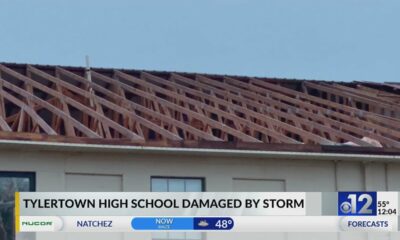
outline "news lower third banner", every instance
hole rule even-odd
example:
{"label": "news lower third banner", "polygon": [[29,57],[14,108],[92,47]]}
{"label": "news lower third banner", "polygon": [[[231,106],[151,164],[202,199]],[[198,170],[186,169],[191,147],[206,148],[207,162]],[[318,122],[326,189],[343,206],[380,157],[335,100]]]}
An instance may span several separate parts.
{"label": "news lower third banner", "polygon": [[205,192],[175,193],[167,192],[163,193],[141,192],[124,193],[98,192],[20,192],[16,194],[15,215],[15,222],[16,232],[154,232],[183,231],[188,232],[195,231],[206,232],[210,231],[241,232],[340,232],[351,231],[374,232],[397,232],[399,228],[399,209],[398,192],[242,192]]}

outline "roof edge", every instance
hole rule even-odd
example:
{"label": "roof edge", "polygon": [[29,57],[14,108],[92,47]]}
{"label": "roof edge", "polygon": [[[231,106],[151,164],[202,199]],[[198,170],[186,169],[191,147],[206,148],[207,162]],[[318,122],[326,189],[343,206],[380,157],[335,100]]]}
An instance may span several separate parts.
{"label": "roof edge", "polygon": [[246,150],[216,149],[180,148],[159,147],[137,146],[106,145],[96,144],[81,144],[65,143],[39,142],[6,140],[0,140],[0,148],[13,149],[13,148],[22,149],[25,151],[37,150],[44,151],[60,151],[83,152],[101,152],[124,153],[147,154],[155,154],[187,156],[191,157],[196,156],[202,157],[209,156],[227,157],[238,158],[238,157],[245,158],[270,159],[277,160],[321,160],[338,162],[343,161],[357,161],[365,163],[365,164],[377,162],[400,162],[400,154],[392,156],[382,155],[358,154],[328,153],[296,152],[268,151]]}
{"label": "roof edge", "polygon": [[109,146],[109,148],[113,148],[117,146],[124,148],[135,147],[139,147],[143,148],[148,147],[164,148],[187,149],[205,149],[224,150],[231,151],[235,150],[242,151],[268,151],[287,152],[320,153],[362,154],[363,155],[369,154],[374,155],[400,156],[400,149],[394,148],[364,147],[345,145],[318,145],[296,144],[286,144],[278,143],[274,144],[239,142],[223,142],[207,141],[203,140],[199,141],[160,141],[134,142],[130,140],[116,139],[96,139],[90,138],[58,136],[32,133],[17,133],[1,132],[0,130],[0,143],[24,143],[34,145],[39,145],[43,143],[46,145],[56,144],[60,145],[76,144],[89,147],[92,146]]}

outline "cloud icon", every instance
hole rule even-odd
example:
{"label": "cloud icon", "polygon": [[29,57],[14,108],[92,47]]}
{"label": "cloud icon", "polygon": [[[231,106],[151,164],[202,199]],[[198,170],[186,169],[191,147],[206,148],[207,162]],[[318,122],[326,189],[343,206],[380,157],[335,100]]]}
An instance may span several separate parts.
{"label": "cloud icon", "polygon": [[203,220],[199,222],[198,225],[198,226],[203,227],[207,227],[209,225],[207,221],[205,220]]}

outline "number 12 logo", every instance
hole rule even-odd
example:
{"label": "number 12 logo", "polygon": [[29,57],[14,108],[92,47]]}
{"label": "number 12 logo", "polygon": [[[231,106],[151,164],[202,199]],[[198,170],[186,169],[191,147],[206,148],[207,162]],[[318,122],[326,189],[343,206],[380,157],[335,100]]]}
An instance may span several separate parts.
{"label": "number 12 logo", "polygon": [[377,216],[377,192],[338,192],[338,216],[348,216],[350,215],[355,216]]}

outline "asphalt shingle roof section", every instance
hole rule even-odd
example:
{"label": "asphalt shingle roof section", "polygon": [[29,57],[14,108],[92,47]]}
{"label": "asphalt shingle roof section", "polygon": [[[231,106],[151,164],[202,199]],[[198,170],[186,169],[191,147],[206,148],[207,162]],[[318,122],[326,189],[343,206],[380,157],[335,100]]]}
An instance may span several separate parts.
{"label": "asphalt shingle roof section", "polygon": [[214,142],[218,144],[225,142],[269,144],[273,145],[280,144],[333,146],[338,145],[400,149],[400,86],[393,83],[381,83],[361,82],[345,83],[299,80],[258,78],[187,73],[141,71],[110,69],[90,69],[71,67],[14,64],[2,63],[0,67],[0,138],[12,137],[37,140],[52,136],[60,141],[75,139],[89,143],[103,140],[144,145],[154,141],[161,142]]}

